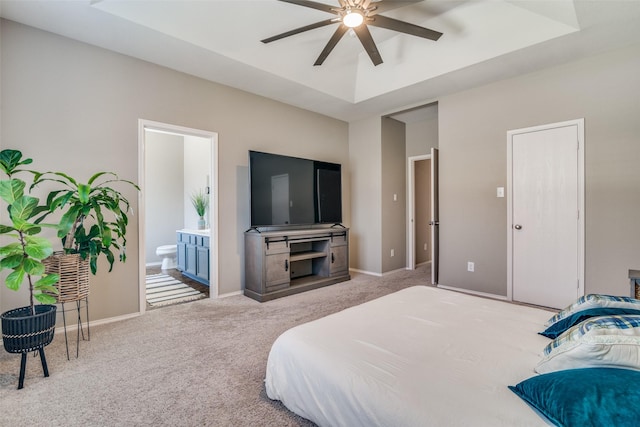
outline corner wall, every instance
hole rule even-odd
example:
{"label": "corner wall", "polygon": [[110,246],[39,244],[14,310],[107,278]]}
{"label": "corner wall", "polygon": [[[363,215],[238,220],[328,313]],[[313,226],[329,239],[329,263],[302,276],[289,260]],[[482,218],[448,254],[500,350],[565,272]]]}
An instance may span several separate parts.
{"label": "corner wall", "polygon": [[[640,267],[640,223],[637,216],[640,211],[640,96],[640,45],[629,48],[611,52],[448,96],[439,100],[440,166],[440,227],[441,245],[440,284],[503,296],[507,295],[507,223],[506,198],[496,198],[496,186],[506,186],[506,134],[509,130],[585,117],[586,256],[585,291],[629,295],[628,270]],[[466,272],[466,261],[475,261],[475,273]]]}
{"label": "corner wall", "polygon": [[406,138],[405,123],[386,117],[382,117],[381,166],[382,183],[381,188],[381,212],[382,242],[381,246],[382,272],[383,273],[405,268],[407,264],[406,257],[406,192],[407,161],[406,152]]}
{"label": "corner wall", "polygon": [[350,249],[350,263],[352,268],[369,273],[378,274],[382,273],[381,258],[381,243],[382,239],[381,222],[381,185],[382,181],[381,156],[381,121],[379,116],[349,123],[349,161],[351,173],[351,186],[350,190],[352,207],[351,214]]}

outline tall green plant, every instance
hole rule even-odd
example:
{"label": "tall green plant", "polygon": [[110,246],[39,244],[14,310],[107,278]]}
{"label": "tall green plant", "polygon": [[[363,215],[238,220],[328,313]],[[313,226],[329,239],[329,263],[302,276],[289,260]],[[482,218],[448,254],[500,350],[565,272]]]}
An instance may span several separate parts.
{"label": "tall green plant", "polygon": [[193,206],[196,211],[198,216],[203,218],[209,205],[209,198],[207,194],[202,190],[198,190],[191,195],[191,201]]}
{"label": "tall green plant", "polygon": [[78,253],[84,259],[88,258],[92,274],[96,275],[98,258],[103,253],[109,263],[109,271],[111,271],[115,260],[113,249],[119,251],[119,260],[123,263],[126,259],[126,231],[130,204],[123,194],[109,185],[117,183],[126,183],[140,190],[136,183],[121,179],[113,172],[99,172],[90,177],[87,183],[83,183],[62,172],[47,172],[35,174],[33,187],[47,181],[62,184],[63,189],[50,192],[47,198],[45,211],[38,221],[59,209],[63,212],[58,228],[58,237],[61,238],[65,253]]}
{"label": "tall green plant", "polygon": [[1,150],[0,155],[0,169],[9,177],[0,181],[0,197],[8,206],[9,224],[0,224],[0,233],[9,237],[14,241],[0,247],[0,270],[6,269],[11,270],[5,281],[7,288],[17,291],[26,278],[29,287],[31,313],[35,315],[34,306],[34,298],[43,304],[52,304],[57,301],[51,294],[58,294],[55,284],[59,279],[58,274],[45,274],[45,267],[42,261],[53,253],[51,242],[47,239],[37,236],[46,224],[38,224],[34,218],[40,210],[38,198],[25,194],[26,182],[18,178],[14,178],[14,174],[25,171],[17,168],[32,163],[32,159],[28,158],[23,160],[21,152],[16,150]]}

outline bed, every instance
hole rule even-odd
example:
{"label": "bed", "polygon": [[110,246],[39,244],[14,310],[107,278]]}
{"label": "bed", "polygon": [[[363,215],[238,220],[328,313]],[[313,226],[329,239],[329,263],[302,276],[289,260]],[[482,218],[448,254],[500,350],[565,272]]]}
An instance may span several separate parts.
{"label": "bed", "polygon": [[281,401],[291,411],[322,426],[542,426],[550,424],[507,387],[535,374],[534,369],[550,339],[537,334],[553,312],[426,286],[415,286],[288,330],[274,342],[268,358],[265,385],[268,398]]}

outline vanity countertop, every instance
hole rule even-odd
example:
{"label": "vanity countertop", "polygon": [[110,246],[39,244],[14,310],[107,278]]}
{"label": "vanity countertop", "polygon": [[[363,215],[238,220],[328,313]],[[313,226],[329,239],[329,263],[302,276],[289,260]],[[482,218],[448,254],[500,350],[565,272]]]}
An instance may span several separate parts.
{"label": "vanity countertop", "polygon": [[193,234],[203,236],[210,236],[210,229],[204,229],[200,230],[196,229],[181,229],[176,231],[182,233]]}

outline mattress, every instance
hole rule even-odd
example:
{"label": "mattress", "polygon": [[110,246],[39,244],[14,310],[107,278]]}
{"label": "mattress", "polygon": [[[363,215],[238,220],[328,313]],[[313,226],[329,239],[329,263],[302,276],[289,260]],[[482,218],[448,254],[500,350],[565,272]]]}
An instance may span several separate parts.
{"label": "mattress", "polygon": [[322,426],[543,426],[549,424],[506,387],[535,375],[534,369],[548,340],[537,333],[552,313],[544,310],[425,286],[415,286],[293,328],[283,333],[273,344],[268,358],[265,385],[268,398],[281,401],[291,411]]}

